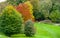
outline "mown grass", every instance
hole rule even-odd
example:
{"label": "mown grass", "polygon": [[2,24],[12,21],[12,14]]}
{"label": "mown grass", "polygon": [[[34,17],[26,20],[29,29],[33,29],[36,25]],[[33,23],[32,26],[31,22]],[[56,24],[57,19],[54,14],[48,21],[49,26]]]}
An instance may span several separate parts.
{"label": "mown grass", "polygon": [[[45,38],[60,38],[60,29],[59,31],[60,27],[58,26],[57,26],[50,24],[39,23],[35,23],[35,25],[37,28],[37,32],[38,32],[36,36],[39,35],[38,37]],[[39,26],[36,26],[37,25]]]}
{"label": "mown grass", "polygon": [[27,37],[23,34],[18,34],[12,35],[12,37],[10,38],[60,38],[60,27],[58,26],[56,26],[52,24],[47,24],[35,22],[37,23],[34,24],[36,29],[36,33],[34,37]]}
{"label": "mown grass", "polygon": [[0,38],[10,38],[4,35],[6,34],[1,33],[0,34]]}

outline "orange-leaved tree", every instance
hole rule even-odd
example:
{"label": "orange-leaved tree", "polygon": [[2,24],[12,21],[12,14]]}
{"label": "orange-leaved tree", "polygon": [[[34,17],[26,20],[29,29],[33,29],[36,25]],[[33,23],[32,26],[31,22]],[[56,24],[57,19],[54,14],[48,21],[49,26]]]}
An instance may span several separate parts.
{"label": "orange-leaved tree", "polygon": [[17,11],[21,13],[23,15],[24,21],[30,20],[34,21],[33,11],[33,7],[31,3],[29,2],[31,1],[26,1],[28,2],[21,3],[16,7]]}

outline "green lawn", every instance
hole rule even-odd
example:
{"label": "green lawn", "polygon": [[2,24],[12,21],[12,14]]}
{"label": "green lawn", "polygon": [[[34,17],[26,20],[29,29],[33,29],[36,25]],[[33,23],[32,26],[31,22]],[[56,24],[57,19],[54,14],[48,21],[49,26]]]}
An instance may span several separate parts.
{"label": "green lawn", "polygon": [[37,29],[36,37],[39,38],[60,38],[60,27],[59,26],[55,26],[51,24],[38,23],[35,23],[35,25]]}
{"label": "green lawn", "polygon": [[60,38],[60,27],[58,26],[57,26],[50,24],[39,23],[35,23],[36,32],[35,37],[24,37],[26,36],[22,34],[21,36],[21,34],[13,35],[12,38]]}
{"label": "green lawn", "polygon": [[2,33],[0,33],[0,38],[10,38],[6,36]]}

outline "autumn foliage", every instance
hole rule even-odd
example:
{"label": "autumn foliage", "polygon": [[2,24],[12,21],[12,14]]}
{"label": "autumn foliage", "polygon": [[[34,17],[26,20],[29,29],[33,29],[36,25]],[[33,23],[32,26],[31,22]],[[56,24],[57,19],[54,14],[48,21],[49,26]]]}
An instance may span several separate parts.
{"label": "autumn foliage", "polygon": [[24,21],[26,21],[30,19],[33,21],[34,21],[33,11],[33,7],[30,2],[31,1],[26,1],[28,2],[21,3],[16,7],[17,11],[18,11],[23,15]]}

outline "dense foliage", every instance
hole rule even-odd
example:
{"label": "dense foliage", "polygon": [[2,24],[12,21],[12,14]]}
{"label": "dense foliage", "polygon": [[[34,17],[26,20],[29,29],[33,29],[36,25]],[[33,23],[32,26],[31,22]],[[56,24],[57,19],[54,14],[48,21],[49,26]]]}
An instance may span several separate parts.
{"label": "dense foliage", "polygon": [[[11,36],[11,37],[12,38],[31,38],[29,37],[33,38],[60,38],[60,27],[59,26],[60,24],[56,24],[56,23],[60,23],[60,0],[8,0],[4,2],[1,2],[2,1],[0,0],[1,3],[0,4],[0,38],[6,38],[10,38],[10,37],[6,37],[5,37],[5,33],[7,36]],[[33,20],[34,22],[35,20],[39,21],[34,23]],[[32,36],[34,36],[35,35],[35,37],[30,37]],[[35,25],[36,29],[34,27]],[[36,33],[36,35],[34,34]],[[10,6],[7,6],[8,5]],[[53,25],[54,24],[56,25]]]}
{"label": "dense foliage", "polygon": [[34,24],[31,20],[29,20],[25,22],[25,35],[28,36],[34,36],[35,33]]}
{"label": "dense foliage", "polygon": [[40,21],[45,19],[44,15],[40,12],[37,10],[35,10],[33,14],[35,18],[36,21]]}
{"label": "dense foliage", "polygon": [[7,2],[3,2],[1,3],[0,4],[0,13],[2,13],[2,10],[9,4]]}
{"label": "dense foliage", "polygon": [[25,1],[26,0],[7,0],[7,2],[13,5],[19,5],[19,3],[21,3]]}
{"label": "dense foliage", "polygon": [[11,6],[7,6],[3,11],[0,17],[0,32],[2,32],[9,36],[12,34],[20,33],[21,31],[22,22],[22,18],[21,14],[18,14],[20,13],[16,11],[13,7],[14,6],[9,5]]}
{"label": "dense foliage", "polygon": [[[33,4],[34,12],[35,13],[33,13],[35,17],[35,19],[41,19],[43,20],[45,18],[46,20],[49,16],[50,12],[49,11],[51,10],[52,6],[52,1],[50,0],[31,0],[32,6]],[[36,17],[37,17],[38,18],[36,18]]]}
{"label": "dense foliage", "polygon": [[49,11],[51,12],[49,16],[49,17],[53,22],[57,22],[58,23],[59,22],[60,24],[60,4],[59,6],[60,3],[59,2],[55,2],[54,4],[53,2],[53,6],[51,10]]}
{"label": "dense foliage", "polygon": [[50,15],[51,20],[54,22],[60,23],[60,11],[56,10],[54,11],[52,11],[52,13]]}
{"label": "dense foliage", "polygon": [[33,21],[34,21],[33,11],[33,7],[29,1],[19,4],[16,8],[18,12],[19,11],[23,16],[25,22],[26,21],[30,19]]}

